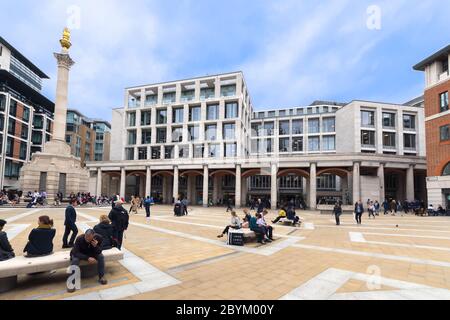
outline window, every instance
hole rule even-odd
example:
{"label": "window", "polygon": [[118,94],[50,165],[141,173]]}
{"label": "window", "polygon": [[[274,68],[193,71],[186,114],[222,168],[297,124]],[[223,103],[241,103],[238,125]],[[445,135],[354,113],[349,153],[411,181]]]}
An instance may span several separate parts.
{"label": "window", "polygon": [[403,125],[404,129],[414,130],[416,126],[415,120],[415,116],[413,115],[409,115],[405,114],[404,116],[403,114]]}
{"label": "window", "polygon": [[303,137],[293,137],[292,140],[292,151],[295,152],[303,152]]}
{"label": "window", "polygon": [[268,153],[272,153],[274,151],[273,148],[274,144],[274,140],[272,139],[265,139],[264,142],[265,146],[264,151]]}
{"label": "window", "polygon": [[65,138],[66,142],[66,143],[71,144],[72,138],[72,136],[70,135],[66,135],[66,140]]}
{"label": "window", "polygon": [[226,143],[224,147],[224,156],[227,157],[236,157],[237,155],[237,144],[235,143]]}
{"label": "window", "polygon": [[189,118],[191,122],[198,121],[202,120],[201,119],[201,107],[199,106],[192,106],[194,107],[190,107],[190,111]]}
{"label": "window", "polygon": [[19,155],[19,159],[24,160],[28,159],[27,158],[27,143],[25,142],[21,142],[20,145]]}
{"label": "window", "polygon": [[447,92],[441,93],[440,96],[440,112],[444,112],[448,110],[449,110],[448,95],[448,90]]}
{"label": "window", "polygon": [[167,122],[167,110],[165,109],[160,109],[158,110],[157,111],[157,119],[156,123],[159,124],[166,124]]}
{"label": "window", "polygon": [[260,123],[253,123],[251,126],[252,136],[255,137],[262,135],[262,124]]}
{"label": "window", "polygon": [[194,100],[195,96],[195,90],[185,90],[181,92],[181,101],[184,102],[190,101]]}
{"label": "window", "polygon": [[125,154],[126,160],[134,160],[134,148],[126,148],[125,150]]}
{"label": "window", "polygon": [[32,143],[35,144],[39,145],[42,144],[43,137],[42,133],[37,131],[33,131],[32,134]]}
{"label": "window", "polygon": [[361,126],[366,127],[374,127],[375,125],[375,112],[373,111],[361,111]]}
{"label": "window", "polygon": [[390,133],[384,132],[383,135],[383,147],[386,148],[391,149],[396,147],[396,134],[394,133]]}
{"label": "window", "polygon": [[166,143],[167,137],[167,129],[165,128],[157,128],[157,134],[156,139],[157,139],[156,143]]}
{"label": "window", "polygon": [[161,157],[161,148],[159,147],[152,147],[151,150],[151,158],[154,160],[160,159]]}
{"label": "window", "polygon": [[145,105],[148,106],[156,105],[157,103],[157,95],[146,95]]}
{"label": "window", "polygon": [[445,176],[450,176],[450,161],[444,168],[443,173],[442,175]]}
{"label": "window", "polygon": [[289,121],[280,121],[279,124],[279,135],[289,135],[290,133],[290,125]]}
{"label": "window", "polygon": [[25,122],[28,122],[30,118],[30,109],[24,106],[23,115],[23,117],[22,117]]}
{"label": "window", "polygon": [[134,112],[132,113],[128,113],[128,126],[131,127],[135,127],[136,125],[136,113]]}
{"label": "window", "polygon": [[218,144],[210,144],[209,147],[209,157],[212,158],[216,158],[220,157],[220,145]]}
{"label": "window", "polygon": [[293,120],[292,123],[292,134],[296,135],[297,134],[303,134],[303,120]]}
{"label": "window", "polygon": [[200,99],[203,100],[204,100],[216,97],[215,96],[215,88],[202,88],[200,94]]}
{"label": "window", "polygon": [[361,131],[361,143],[362,147],[375,147],[375,131]]}
{"label": "window", "polygon": [[223,129],[223,138],[226,140],[234,140],[236,139],[235,134],[235,124],[233,123],[227,123],[229,124],[224,124]]}
{"label": "window", "polygon": [[184,119],[184,108],[174,108],[173,111],[173,116],[172,123],[176,123],[178,124],[183,123]]}
{"label": "window", "polygon": [[10,99],[10,108],[9,112],[11,116],[16,117],[17,109],[17,101],[16,101],[12,99]]}
{"label": "window", "polygon": [[170,92],[168,93],[164,93],[163,96],[163,104],[168,104],[175,103],[176,99],[176,93],[174,92]]}
{"label": "window", "polygon": [[173,159],[174,157],[174,147],[172,146],[166,146],[164,147],[165,151],[165,159]]}
{"label": "window", "polygon": [[151,111],[143,111],[141,114],[141,126],[147,126],[151,125]]}
{"label": "window", "polygon": [[202,145],[194,145],[194,158],[203,158],[204,154],[204,145],[200,144]]}
{"label": "window", "polygon": [[319,123],[320,123],[319,119],[309,119],[308,122],[308,133],[320,133],[320,128]]}
{"label": "window", "polygon": [[383,126],[385,128],[395,128],[396,125],[395,118],[396,115],[393,113],[384,113],[382,114]]}
{"label": "window", "polygon": [[323,118],[322,123],[322,131],[326,133],[335,132],[335,118],[333,117],[329,117],[331,118]]}
{"label": "window", "polygon": [[128,132],[128,145],[135,145],[137,141],[136,142],[137,136],[136,130],[131,130],[129,131]]}
{"label": "window", "polygon": [[311,152],[319,151],[320,149],[320,138],[318,137],[309,137],[308,140],[308,150]]}
{"label": "window", "polygon": [[290,151],[289,142],[289,138],[280,138],[279,141],[279,151],[282,152],[288,152]]}
{"label": "window", "polygon": [[217,138],[217,125],[213,124],[214,125],[206,125],[205,128],[205,134],[206,140],[211,141],[215,141]]}
{"label": "window", "polygon": [[11,157],[13,156],[13,148],[14,142],[13,138],[9,137],[7,138],[6,151],[6,156]]}
{"label": "window", "polygon": [[151,144],[151,129],[144,129],[146,130],[142,130],[141,144]]}
{"label": "window", "polygon": [[23,163],[19,162],[13,162],[12,160],[6,159],[5,164],[5,174],[4,172],[5,177],[9,178],[18,179],[19,177],[20,168],[22,167]]}
{"label": "window", "polygon": [[5,95],[1,95],[0,93],[0,111],[4,111],[6,106],[6,97]]}
{"label": "window", "polygon": [[179,146],[179,158],[188,158],[189,156],[189,146],[185,145],[183,146]]}
{"label": "window", "polygon": [[27,141],[28,137],[28,125],[24,124],[22,124],[21,137],[22,139],[26,139]]}
{"label": "window", "polygon": [[219,106],[217,105],[208,105],[207,108],[207,120],[217,120],[219,116],[218,112]]}
{"label": "window", "polygon": [[145,148],[138,148],[138,159],[141,160],[146,160],[147,158],[148,150],[145,146]]}
{"label": "window", "polygon": [[440,140],[443,141],[449,141],[450,139],[450,125],[448,125],[440,127]]}
{"label": "window", "polygon": [[189,136],[189,141],[198,141],[200,137],[200,127],[197,125],[193,126],[189,126],[188,129]]}
{"label": "window", "polygon": [[406,149],[415,150],[416,148],[416,135],[414,134],[404,134],[404,148]]}
{"label": "window", "polygon": [[182,142],[183,140],[183,128],[181,127],[176,127],[172,129],[172,142]]}
{"label": "window", "polygon": [[231,103],[226,103],[225,106],[225,117],[226,119],[237,118],[238,116],[238,104],[235,102]]}
{"label": "window", "polygon": [[221,87],[221,96],[224,97],[235,96],[236,94],[236,85],[234,84],[232,85],[226,85]]}
{"label": "window", "polygon": [[[43,129],[44,124],[43,119],[43,117],[38,115],[35,115],[33,119],[33,123],[34,129]],[[71,131],[75,131],[73,130],[68,130]]]}
{"label": "window", "polygon": [[8,131],[9,134],[14,135],[15,135],[15,132],[16,120],[12,118],[9,118]]}
{"label": "window", "polygon": [[332,136],[323,136],[322,143],[322,147],[324,151],[333,151],[336,149],[335,146],[335,137],[334,135]]}
{"label": "window", "polygon": [[264,125],[264,135],[266,136],[270,136],[274,135],[274,122],[265,122]]}

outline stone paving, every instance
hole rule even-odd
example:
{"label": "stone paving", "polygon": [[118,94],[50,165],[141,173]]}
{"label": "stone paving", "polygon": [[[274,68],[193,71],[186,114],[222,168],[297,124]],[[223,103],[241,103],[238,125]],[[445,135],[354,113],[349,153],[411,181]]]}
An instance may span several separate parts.
{"label": "stone paving", "polygon": [[[450,299],[450,217],[382,216],[370,221],[363,215],[363,225],[357,226],[351,215],[342,216],[342,226],[336,226],[332,216],[312,212],[298,211],[305,221],[300,228],[283,225],[275,225],[275,242],[263,246],[256,243],[249,243],[244,247],[226,246],[226,238],[218,240],[217,236],[231,218],[223,208],[191,208],[189,216],[174,217],[170,206],[154,206],[152,210],[152,218],[149,223],[142,212],[131,216],[131,224],[124,241],[125,257],[123,261],[107,264],[108,286],[98,286],[95,277],[82,280],[82,289],[72,294],[65,292],[66,270],[58,270],[54,273],[35,276],[23,275],[19,277],[18,288],[0,295],[0,299],[180,299],[194,300],[223,299],[445,299]],[[6,229],[17,254],[20,255],[30,231],[36,224],[39,216],[45,214],[54,219],[57,232],[55,240],[55,250],[60,250],[63,227],[64,209],[0,209],[0,218],[9,220]],[[109,213],[109,208],[77,208],[79,230],[94,226],[100,215]],[[275,217],[276,212],[271,212],[268,220]]]}

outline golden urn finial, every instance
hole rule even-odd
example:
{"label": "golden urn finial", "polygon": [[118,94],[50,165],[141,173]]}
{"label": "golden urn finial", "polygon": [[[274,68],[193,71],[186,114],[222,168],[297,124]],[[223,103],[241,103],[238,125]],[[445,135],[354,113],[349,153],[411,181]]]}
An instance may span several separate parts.
{"label": "golden urn finial", "polygon": [[61,41],[60,39],[60,43],[63,49],[69,50],[72,44],[71,45],[70,38],[70,30],[66,27],[63,32],[63,35]]}

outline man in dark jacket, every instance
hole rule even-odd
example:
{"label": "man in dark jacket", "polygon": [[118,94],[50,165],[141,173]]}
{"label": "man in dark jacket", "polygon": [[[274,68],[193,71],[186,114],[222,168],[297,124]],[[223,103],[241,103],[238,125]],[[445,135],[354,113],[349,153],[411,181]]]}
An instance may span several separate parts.
{"label": "man in dark jacket", "polygon": [[[73,247],[74,243],[75,240],[78,233],[78,229],[76,225],[76,217],[77,217],[75,208],[74,207],[78,201],[74,198],[73,198],[69,201],[71,201],[70,205],[66,208],[65,213],[65,220],[64,224],[65,226],[65,230],[63,238],[63,249],[69,248]],[[68,244],[68,239],[69,235],[72,231],[71,239],[70,237],[70,241]]]}
{"label": "man in dark jacket", "polygon": [[121,200],[117,200],[114,208],[110,212],[108,217],[112,224],[114,232],[114,238],[117,244],[117,248],[120,250],[122,246],[123,238],[124,231],[127,230],[129,222],[129,215],[126,209],[122,207],[123,203]]}
{"label": "man in dark jacket", "polygon": [[[91,229],[88,229],[84,235],[80,235],[76,240],[72,249],[70,253],[71,261],[71,265],[79,266],[81,261],[86,261],[90,264],[94,264],[97,263],[98,271],[99,283],[103,285],[107,285],[107,281],[104,277],[105,269],[105,264],[104,257],[102,253],[102,242],[103,240],[101,236],[97,234]],[[68,291],[71,292],[75,292],[75,288]]]}
{"label": "man in dark jacket", "polygon": [[257,206],[257,213],[262,213],[264,211],[265,207],[265,205],[261,199],[258,199]]}
{"label": "man in dark jacket", "polygon": [[15,257],[14,251],[9,242],[6,232],[2,231],[4,227],[7,222],[5,220],[1,219],[0,220],[0,261],[3,261],[11,259]]}
{"label": "man in dark jacket", "polygon": [[355,204],[355,208],[354,210],[356,222],[360,225],[362,223],[361,220],[362,215],[364,212],[364,208],[361,200],[360,200]]}

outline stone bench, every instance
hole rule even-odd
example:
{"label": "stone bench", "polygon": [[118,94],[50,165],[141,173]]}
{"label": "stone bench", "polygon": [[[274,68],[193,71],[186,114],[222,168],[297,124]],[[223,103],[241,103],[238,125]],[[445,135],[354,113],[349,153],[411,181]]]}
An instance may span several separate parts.
{"label": "stone bench", "polygon": [[242,233],[244,236],[244,241],[247,240],[249,240],[254,238],[256,239],[256,233],[247,228],[235,229],[230,228],[228,233],[228,237],[227,244],[231,243],[230,242],[230,238],[231,234],[236,233]]}
{"label": "stone bench", "polygon": [[[62,251],[60,252],[56,252],[51,255],[33,258],[27,258],[23,256],[16,257],[12,259],[0,262],[0,293],[8,291],[14,288],[17,284],[17,279],[18,275],[39,273],[66,268],[70,266],[70,251]],[[105,263],[121,260],[123,259],[123,252],[115,248],[109,250],[105,250],[102,252],[105,259]],[[97,268],[97,265],[89,265],[86,260],[80,263],[82,274],[87,273],[91,274],[93,267]]]}

